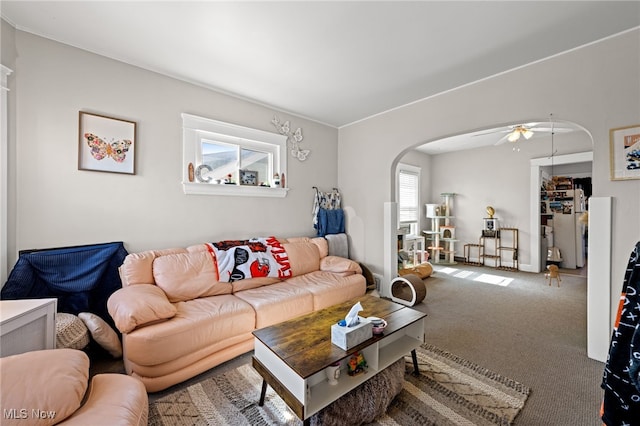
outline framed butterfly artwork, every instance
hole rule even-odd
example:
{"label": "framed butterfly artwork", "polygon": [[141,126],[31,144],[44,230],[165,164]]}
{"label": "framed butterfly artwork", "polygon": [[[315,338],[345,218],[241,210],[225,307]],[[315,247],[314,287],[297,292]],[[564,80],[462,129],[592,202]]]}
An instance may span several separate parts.
{"label": "framed butterfly artwork", "polygon": [[86,170],[130,174],[135,174],[136,122],[94,114],[80,111],[79,116],[79,143],[78,170]]}

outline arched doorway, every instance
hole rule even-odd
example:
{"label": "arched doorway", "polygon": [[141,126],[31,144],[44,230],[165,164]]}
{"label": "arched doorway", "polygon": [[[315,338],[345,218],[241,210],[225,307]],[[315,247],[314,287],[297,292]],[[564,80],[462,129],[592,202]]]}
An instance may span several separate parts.
{"label": "arched doorway", "polygon": [[[587,307],[588,329],[588,357],[603,361],[606,357],[609,335],[609,311],[602,308],[602,303],[596,303],[597,300],[609,300],[610,289],[606,286],[592,286],[594,277],[610,273],[610,265],[600,263],[594,268],[589,270],[587,281],[589,303]],[[523,170],[526,180],[524,191],[528,196],[526,203],[529,207],[527,223],[521,225],[522,229],[529,234],[527,245],[530,272],[539,272],[540,258],[540,219],[539,215],[540,201],[540,195],[539,168],[544,164],[544,160],[552,149],[537,156],[540,164],[525,166],[531,171]],[[390,282],[394,275],[396,266],[396,251],[395,236],[397,218],[395,202],[388,202],[384,207],[385,277],[385,282]],[[561,162],[569,162],[592,161],[592,153],[581,152],[576,155],[575,151],[565,157],[552,156],[557,165]],[[606,234],[606,229],[610,229],[610,218],[597,213],[598,222],[590,225],[590,233],[601,234]],[[399,153],[392,163],[392,172],[391,199],[396,201],[395,178],[395,171],[397,163],[401,161],[411,149]],[[570,123],[583,133],[588,140],[587,150],[592,151],[593,139],[588,131],[581,126]],[[593,245],[597,242],[593,239],[589,239]],[[417,148],[421,144],[416,144],[413,148]],[[380,291],[384,297],[384,291]],[[447,190],[446,192],[456,192]]]}

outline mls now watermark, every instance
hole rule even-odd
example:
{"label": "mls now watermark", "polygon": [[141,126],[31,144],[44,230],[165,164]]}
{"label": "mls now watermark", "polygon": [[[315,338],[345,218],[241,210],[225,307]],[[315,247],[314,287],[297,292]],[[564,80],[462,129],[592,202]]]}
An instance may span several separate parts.
{"label": "mls now watermark", "polygon": [[57,416],[55,411],[51,411],[36,409],[21,409],[13,408],[11,409],[3,409],[3,417],[6,419],[13,419],[18,420],[25,419],[53,419]]}

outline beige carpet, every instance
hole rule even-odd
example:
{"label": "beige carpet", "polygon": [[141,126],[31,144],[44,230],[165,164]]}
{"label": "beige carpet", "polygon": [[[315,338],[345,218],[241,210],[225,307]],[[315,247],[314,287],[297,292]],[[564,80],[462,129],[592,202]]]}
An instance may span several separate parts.
{"label": "beige carpet", "polygon": [[602,426],[598,415],[603,393],[600,387],[604,364],[588,358],[586,353],[587,343],[586,331],[587,287],[586,278],[573,275],[563,275],[561,287],[547,285],[543,273],[500,271],[493,268],[456,265],[448,268],[440,268],[426,281],[428,292],[424,303],[414,307],[428,314],[425,330],[428,342],[496,372],[527,384],[532,390],[525,406],[513,423],[517,426],[574,426]]}
{"label": "beige carpet", "polygon": [[[404,389],[392,402],[384,416],[376,420],[373,425],[471,425],[509,425],[524,405],[530,390],[523,385],[433,346],[426,345],[416,351],[421,374],[417,377],[412,376],[413,364],[408,356]],[[234,369],[203,380],[188,387],[169,394],[150,404],[149,425],[282,425],[298,425],[302,423],[289,409],[275,392],[269,387],[264,407],[257,405],[262,379],[248,363]]]}

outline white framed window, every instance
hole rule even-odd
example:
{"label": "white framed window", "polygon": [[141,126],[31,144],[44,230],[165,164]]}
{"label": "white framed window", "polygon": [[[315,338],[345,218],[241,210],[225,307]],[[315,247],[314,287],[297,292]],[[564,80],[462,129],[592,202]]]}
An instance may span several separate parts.
{"label": "white framed window", "polygon": [[285,197],[288,189],[280,186],[279,181],[274,175],[288,177],[286,171],[286,136],[183,113],[183,185],[185,194],[196,194],[277,197]]}
{"label": "white framed window", "polygon": [[397,176],[396,176],[398,200],[398,222],[401,227],[409,227],[409,233],[413,235],[418,235],[419,227],[420,199],[420,180],[421,168],[406,164],[400,163],[397,167]]}

